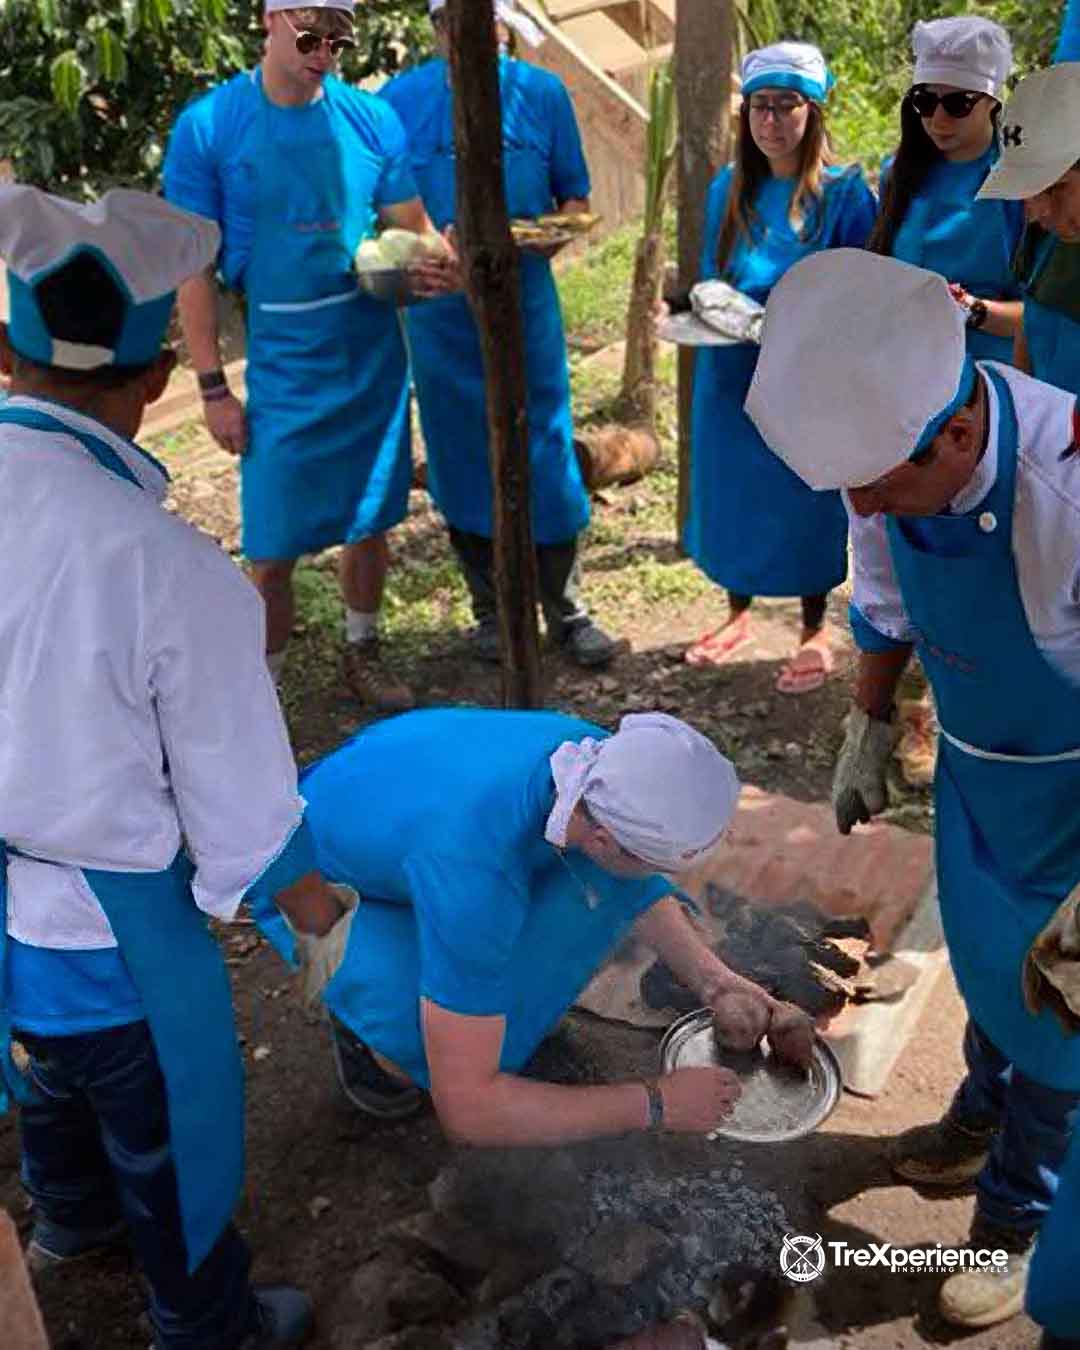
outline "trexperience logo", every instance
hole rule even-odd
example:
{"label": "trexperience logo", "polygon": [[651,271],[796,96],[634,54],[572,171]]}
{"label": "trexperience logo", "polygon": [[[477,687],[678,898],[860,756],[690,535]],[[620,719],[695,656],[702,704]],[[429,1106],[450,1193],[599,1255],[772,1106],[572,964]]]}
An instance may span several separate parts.
{"label": "trexperience logo", "polygon": [[809,1283],[823,1274],[830,1258],[835,1267],[883,1267],[893,1273],[950,1274],[967,1270],[985,1270],[991,1273],[1007,1273],[1009,1253],[1002,1249],[945,1247],[941,1244],[920,1248],[899,1248],[887,1242],[857,1246],[841,1241],[824,1242],[821,1235],[810,1236],[789,1234],[784,1237],[780,1257],[781,1272],[795,1283]]}

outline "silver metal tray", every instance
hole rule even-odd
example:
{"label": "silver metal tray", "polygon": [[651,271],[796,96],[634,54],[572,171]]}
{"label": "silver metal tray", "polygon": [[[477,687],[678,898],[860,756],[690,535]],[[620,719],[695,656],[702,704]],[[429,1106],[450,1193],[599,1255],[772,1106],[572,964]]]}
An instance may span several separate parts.
{"label": "silver metal tray", "polygon": [[778,1062],[764,1040],[757,1050],[744,1054],[725,1050],[715,1041],[712,1010],[701,1009],[678,1018],[668,1029],[660,1044],[661,1073],[668,1073],[680,1068],[718,1066],[731,1068],[741,1079],[743,1092],[732,1115],[709,1136],[759,1143],[791,1142],[813,1132],[829,1117],[839,1100],[842,1089],[841,1067],[833,1051],[820,1037],[816,1037],[812,1065],[807,1072]]}

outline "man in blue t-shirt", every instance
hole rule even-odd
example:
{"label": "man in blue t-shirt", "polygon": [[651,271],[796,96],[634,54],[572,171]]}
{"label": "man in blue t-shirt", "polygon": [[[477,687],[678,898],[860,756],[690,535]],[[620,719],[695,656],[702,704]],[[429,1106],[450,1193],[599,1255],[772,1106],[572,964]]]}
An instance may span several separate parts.
{"label": "man in blue t-shirt", "polygon": [[[446,709],[412,713],[371,726],[311,770],[303,782],[320,868],[362,893],[349,945],[324,997],[333,1017],[335,1054],[344,1089],[360,1109],[385,1118],[411,1114],[428,1088],[443,1127],[454,1140],[485,1145],[538,1145],[579,1140],[652,1127],[707,1134],[730,1111],[739,1092],[735,1075],[718,1067],[682,1070],[659,1081],[562,1088],[517,1075],[623,936],[633,929],[715,1013],[733,1048],[750,1049],[767,1033],[780,1054],[803,1064],[809,1059],[813,1029],[804,1015],[727,969],[689,920],[669,877],[698,863],[719,845],[735,807],[739,787],[732,766],[709,741],[684,723],[660,713],[626,717],[615,734],[558,713]],[[285,956],[291,953],[290,938],[268,897],[257,898],[258,922]]]}
{"label": "man in blue t-shirt", "polygon": [[[383,101],[344,84],[333,75],[342,51],[353,46],[353,0],[330,0],[304,9],[289,0],[266,0],[267,41],[263,61],[187,107],[172,132],[163,173],[168,200],[219,223],[224,240],[216,268],[226,287],[245,293],[247,315],[247,408],[228,389],[220,352],[216,283],[213,271],[192,279],[180,291],[180,312],[186,341],[200,382],[208,428],[219,446],[241,457],[243,548],[267,607],[267,651],[274,678],[280,674],[293,621],[292,574],[298,557],[343,543],[340,574],[346,613],[345,677],[357,698],[387,711],[412,706],[411,692],[380,662],[376,628],[389,558],[385,534],[406,516],[411,477],[408,364],[395,307],[360,292],[352,262],[359,244],[381,224],[424,233],[431,225],[414,183],[400,119]],[[425,287],[439,289],[439,267],[427,268]]]}

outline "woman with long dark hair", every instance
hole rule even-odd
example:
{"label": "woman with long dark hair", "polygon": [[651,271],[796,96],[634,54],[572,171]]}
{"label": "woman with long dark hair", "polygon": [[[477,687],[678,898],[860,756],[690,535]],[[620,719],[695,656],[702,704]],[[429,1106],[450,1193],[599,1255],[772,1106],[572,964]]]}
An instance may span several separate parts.
{"label": "woman with long dark hair", "polygon": [[1019,203],[976,200],[976,195],[999,157],[998,124],[1001,92],[1013,64],[1009,36],[998,24],[971,15],[916,24],[912,37],[915,65],[913,84],[901,106],[900,148],[883,173],[881,208],[869,245],[873,250],[945,275],[968,315],[968,350],[973,357],[1009,362],[1023,313],[1019,287],[1011,263],[1023,231],[1023,210]]}
{"label": "woman with long dark hair", "polygon": [[[687,549],[701,569],[728,591],[729,615],[724,625],[694,642],[685,655],[690,664],[720,666],[752,639],[750,608],[754,595],[800,596],[804,623],[799,648],[778,677],[778,691],[798,695],[821,687],[833,666],[825,623],[827,594],[846,577],[846,516],[838,493],[813,493],[769,449],[742,410],[758,358],[755,345],[707,347],[698,352],[694,394],[691,502],[686,534]],[[809,44],[786,42],[750,53],[742,66],[743,92],[735,160],[715,178],[708,196],[701,279],[721,278],[761,304],[785,271],[806,255],[829,247],[863,247],[874,221],[875,200],[858,168],[832,168],[823,108],[833,81],[821,52]]]}

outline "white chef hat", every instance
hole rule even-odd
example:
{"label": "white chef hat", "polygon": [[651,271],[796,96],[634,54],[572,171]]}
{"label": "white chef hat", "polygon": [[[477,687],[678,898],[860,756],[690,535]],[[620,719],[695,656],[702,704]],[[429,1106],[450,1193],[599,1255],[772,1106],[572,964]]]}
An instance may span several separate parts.
{"label": "white chef hat", "polygon": [[796,90],[815,102],[823,103],[835,82],[822,53],[816,46],[808,43],[785,41],[752,51],[744,59],[741,72],[742,93],[745,97],[762,88],[788,88]]}
{"label": "white chef hat", "polygon": [[1044,191],[1055,183],[1080,160],[1080,62],[1066,62],[1032,74],[1018,84],[1006,107],[1002,120],[1002,155],[978,194],[980,198],[1005,199],[1027,199]]}
{"label": "white chef hat", "polygon": [[[493,0],[493,8],[496,18],[518,34],[526,43],[535,48],[541,46],[545,39],[544,33],[534,21],[518,9],[513,0]],[[445,8],[446,0],[429,0],[429,13],[433,16]]]}
{"label": "white chef hat", "polygon": [[77,371],[145,365],[158,356],[172,312],[177,286],[215,261],[221,234],[213,222],[183,211],[148,193],[114,188],[96,202],[85,206],[24,185],[0,185],[0,257],[8,264],[9,338],[17,353],[40,364]]}
{"label": "white chef hat", "polygon": [[660,713],[626,715],[611,738],[565,742],[550,759],[558,799],[547,824],[546,839],[560,847],[565,846],[567,828],[574,809],[580,802],[626,851],[661,872],[681,872],[705,857],[717,845],[734,812],[741,787],[732,764],[706,737],[679,719]]}
{"label": "white chef hat", "polygon": [[[955,411],[957,397],[971,391],[975,371],[966,364],[965,318],[941,275],[863,250],[837,249],[816,253],[791,268],[772,291],[767,305],[760,355],[745,407],[766,443],[810,488],[829,489],[866,485],[897,466],[923,445],[945,411]],[[823,339],[823,319],[830,319],[827,341]]]}
{"label": "white chef hat", "polygon": [[1013,66],[1012,46],[1007,31],[992,20],[974,16],[960,16],[916,23],[912,33],[912,44],[915,61],[913,84],[946,84],[964,90],[999,97]]}
{"label": "white chef hat", "polygon": [[350,15],[354,13],[356,0],[265,0],[265,13],[269,14],[282,11],[313,8],[318,9],[332,9],[342,11]]}

